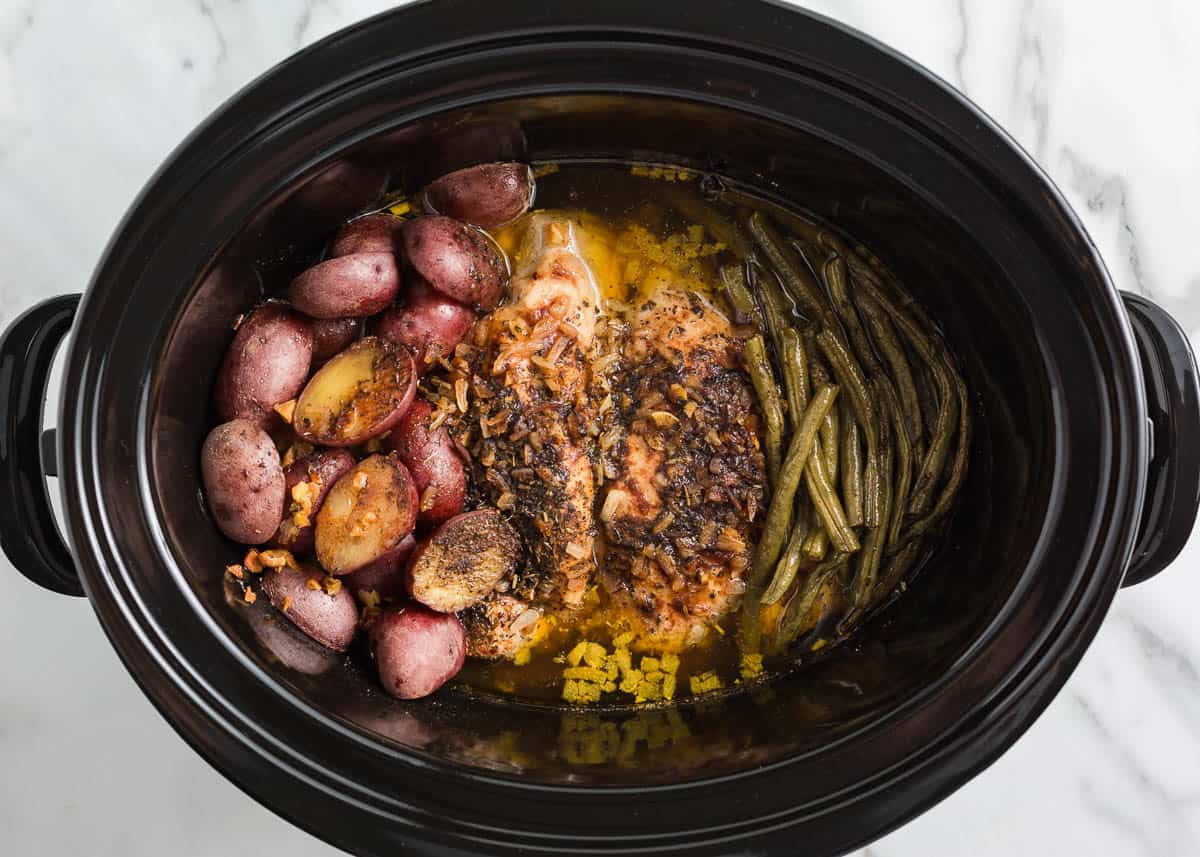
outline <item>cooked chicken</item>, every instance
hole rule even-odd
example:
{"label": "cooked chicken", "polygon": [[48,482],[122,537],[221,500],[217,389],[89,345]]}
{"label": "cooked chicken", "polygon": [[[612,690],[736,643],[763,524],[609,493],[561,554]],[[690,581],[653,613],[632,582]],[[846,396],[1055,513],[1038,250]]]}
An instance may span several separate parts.
{"label": "cooked chicken", "polygon": [[757,438],[757,418],[750,383],[741,366],[740,347],[725,316],[699,293],[669,286],[655,291],[638,306],[623,359],[612,375],[616,407],[606,415],[609,432],[615,427],[623,439],[608,449],[607,469],[617,477],[607,486],[600,515],[606,526],[607,542],[603,580],[613,604],[638,634],[639,646],[656,650],[676,650],[700,642],[710,626],[733,608],[745,587],[740,574],[749,564],[752,523],[763,502],[764,468]]}
{"label": "cooked chicken", "polygon": [[467,656],[485,659],[511,659],[529,642],[536,632],[543,613],[541,609],[509,595],[495,594],[460,614],[467,636]]}
{"label": "cooked chicken", "polygon": [[591,398],[591,373],[587,353],[595,335],[599,300],[598,288],[576,242],[576,224],[566,215],[541,212],[529,216],[523,243],[516,254],[509,302],[480,323],[476,330],[474,372],[475,406],[481,440],[475,460],[481,482],[497,507],[509,513],[522,532],[533,557],[533,582],[528,593],[551,607],[577,608],[594,576],[595,488],[592,459],[595,412]]}

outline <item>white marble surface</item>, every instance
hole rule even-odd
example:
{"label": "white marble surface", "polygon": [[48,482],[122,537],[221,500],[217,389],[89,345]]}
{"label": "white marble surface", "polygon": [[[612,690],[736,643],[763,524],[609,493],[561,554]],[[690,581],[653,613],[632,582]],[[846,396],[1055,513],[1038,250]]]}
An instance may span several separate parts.
{"label": "white marble surface", "polygon": [[[1015,135],[1059,183],[1086,222],[1120,287],[1149,294],[1175,313],[1200,343],[1200,90],[1200,3],[1185,0],[821,0],[812,5],[910,54],[968,93]],[[157,165],[196,123],[236,89],[301,46],[392,4],[373,0],[0,0],[0,325],[42,297],[80,289],[122,213]],[[1024,854],[1183,857],[1200,854],[1200,563],[1200,538],[1195,538],[1173,567],[1153,582],[1122,594],[1076,675],[1031,731],[993,767],[928,814],[861,853],[875,857]],[[0,851],[16,855],[327,855],[333,850],[276,818],[229,785],[179,740],[126,675],[85,603],[52,596],[24,582],[0,558],[0,649]]]}

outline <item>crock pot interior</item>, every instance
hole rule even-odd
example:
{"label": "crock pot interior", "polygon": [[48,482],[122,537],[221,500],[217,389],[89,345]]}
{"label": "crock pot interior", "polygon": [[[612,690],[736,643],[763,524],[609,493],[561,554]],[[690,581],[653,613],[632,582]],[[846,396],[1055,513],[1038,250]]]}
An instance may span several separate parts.
{"label": "crock pot interior", "polygon": [[[978,242],[904,183],[902,176],[819,137],[725,108],[637,96],[547,96],[498,103],[375,134],[279,191],[234,241],[222,248],[196,284],[166,346],[152,390],[152,479],[170,548],[185,578],[216,624],[245,654],[310,705],[383,741],[464,765],[552,781],[617,784],[675,781],[757,766],[812,750],[886,714],[952,668],[1012,592],[1041,533],[1053,461],[1050,393],[1032,323]],[[525,155],[534,160],[611,159],[672,163],[721,174],[761,194],[812,212],[863,241],[897,271],[941,327],[964,368],[973,399],[975,426],[969,478],[939,548],[904,595],[863,629],[858,644],[838,647],[821,660],[752,690],[663,710],[598,712],[525,706],[449,689],[426,701],[398,703],[379,691],[361,650],[342,658],[310,642],[262,602],[247,607],[228,589],[222,570],[242,553],[211,524],[201,499],[197,458],[204,435],[215,421],[210,402],[212,381],[238,315],[311,261],[331,227],[375,200],[385,185],[411,188],[429,173],[480,160]]]}

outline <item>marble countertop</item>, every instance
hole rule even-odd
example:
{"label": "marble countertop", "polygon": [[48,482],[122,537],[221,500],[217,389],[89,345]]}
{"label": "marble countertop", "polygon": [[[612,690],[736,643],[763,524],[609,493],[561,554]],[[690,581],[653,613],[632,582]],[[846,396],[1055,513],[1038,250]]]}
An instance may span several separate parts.
{"label": "marble countertop", "polygon": [[[1014,135],[1054,178],[1085,221],[1120,288],[1147,294],[1171,311],[1200,344],[1200,216],[1192,193],[1200,188],[1200,5],[1193,0],[1150,0],[1137,4],[1089,0],[821,0],[811,5],[906,52],[967,93]],[[380,0],[3,0],[0,17],[0,326],[43,297],[81,289],[120,217],[154,169],[189,130],[235,90],[295,50],[391,4]],[[859,857],[908,857],[1081,854],[1127,857],[1200,855],[1200,537],[1194,538],[1173,566],[1154,581],[1122,593],[1081,667],[1035,726],[996,764],[932,811],[861,852]],[[0,643],[7,655],[0,671],[0,836],[10,854],[160,855],[330,855],[334,850],[286,824],[236,790],[179,740],[127,676],[85,602],[57,597],[26,583],[0,557],[0,578],[9,582],[0,604]]]}

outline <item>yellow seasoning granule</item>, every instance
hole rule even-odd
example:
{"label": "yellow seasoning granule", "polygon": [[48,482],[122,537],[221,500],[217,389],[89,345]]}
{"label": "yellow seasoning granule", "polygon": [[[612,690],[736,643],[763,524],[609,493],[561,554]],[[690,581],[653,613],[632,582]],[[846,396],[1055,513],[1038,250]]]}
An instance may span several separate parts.
{"label": "yellow seasoning granule", "polygon": [[660,670],[660,662],[658,658],[647,656],[643,656],[638,667],[645,673],[656,671]]}
{"label": "yellow seasoning granule", "polygon": [[699,695],[721,689],[723,685],[719,677],[712,671],[707,671],[696,675],[689,677],[690,688],[693,695]]}
{"label": "yellow seasoning granule", "polygon": [[599,644],[590,641],[586,646],[582,660],[589,666],[598,669],[603,669],[607,657],[607,653],[604,647]]}
{"label": "yellow seasoning granule", "polygon": [[632,631],[627,631],[614,638],[612,642],[613,646],[618,649],[627,648],[631,642],[632,643],[635,638],[635,633]]}
{"label": "yellow seasoning granule", "polygon": [[587,666],[581,666],[568,668],[563,671],[563,677],[568,680],[583,680],[603,684],[608,680],[608,676],[605,670]]}
{"label": "yellow seasoning granule", "polygon": [[[378,593],[373,590],[363,590],[358,593],[359,600],[366,608],[370,609],[379,607],[381,599]],[[316,584],[316,580],[310,579],[310,582]]]}
{"label": "yellow seasoning granule", "polygon": [[573,667],[579,666],[587,649],[588,643],[585,641],[581,641],[568,652],[566,656],[566,662]]}
{"label": "yellow seasoning granule", "polygon": [[756,677],[762,674],[763,670],[763,656],[759,653],[746,653],[741,656],[739,671],[742,679],[748,680]]}
{"label": "yellow seasoning granule", "polygon": [[678,656],[672,653],[665,653],[660,660],[660,667],[664,673],[673,674],[677,672],[680,662]]}
{"label": "yellow seasoning granule", "polygon": [[665,700],[672,700],[675,693],[677,680],[675,674],[671,673],[667,673],[664,677],[662,685],[662,695]]}
{"label": "yellow seasoning granule", "polygon": [[826,646],[828,641],[823,638],[820,638],[813,643],[810,648],[810,651],[814,652],[818,651]]}
{"label": "yellow seasoning granule", "polygon": [[602,689],[600,685],[585,681],[577,680],[569,680],[564,683],[562,697],[564,701],[575,704],[585,704],[599,701]]}
{"label": "yellow seasoning granule", "polygon": [[518,651],[513,658],[513,664],[517,666],[522,666],[526,665],[531,661],[532,653],[532,646],[526,646]]}
{"label": "yellow seasoning granule", "polygon": [[637,670],[628,670],[625,674],[623,679],[619,685],[619,689],[625,693],[635,693],[642,680],[642,673]]}
{"label": "yellow seasoning granule", "polygon": [[559,164],[551,162],[537,165],[533,168],[533,172],[536,179],[555,174],[559,171]]}

